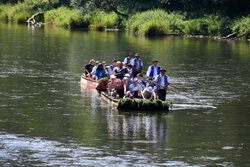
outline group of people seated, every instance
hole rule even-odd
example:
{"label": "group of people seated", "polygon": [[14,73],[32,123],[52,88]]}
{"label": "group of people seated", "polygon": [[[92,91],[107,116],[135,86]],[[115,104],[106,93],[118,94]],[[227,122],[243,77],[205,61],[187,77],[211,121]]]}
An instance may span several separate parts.
{"label": "group of people seated", "polygon": [[146,73],[146,77],[143,77],[142,73],[143,67],[143,62],[141,59],[139,54],[137,52],[134,56],[133,53],[129,53],[129,55],[125,58],[123,62],[115,60],[112,61],[112,64],[108,66],[105,61],[101,63],[92,59],[90,61],[85,67],[85,76],[93,79],[99,82],[97,89],[105,89],[108,91],[109,95],[117,99],[122,98],[138,98],[149,99],[149,98],[165,100],[166,96],[167,88],[169,84],[169,77],[165,74],[167,69],[161,68],[158,64],[158,60],[153,60]]}

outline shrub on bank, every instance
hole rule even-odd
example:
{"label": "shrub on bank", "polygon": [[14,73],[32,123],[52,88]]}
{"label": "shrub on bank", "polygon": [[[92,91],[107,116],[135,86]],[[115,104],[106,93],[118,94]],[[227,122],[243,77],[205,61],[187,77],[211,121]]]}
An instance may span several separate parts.
{"label": "shrub on bank", "polygon": [[0,19],[4,21],[7,21],[17,23],[26,23],[27,20],[34,12],[32,8],[33,7],[29,5],[24,3],[19,3],[13,6],[8,4],[6,5],[1,5],[0,8]]}
{"label": "shrub on bank", "polygon": [[182,33],[182,30],[184,26],[183,24],[184,22],[184,17],[181,15],[177,13],[173,13],[169,14],[164,10],[156,9],[158,10],[151,10],[140,13],[136,13],[135,15],[131,16],[127,22],[127,25],[128,29],[136,34],[155,35],[164,35],[170,33]]}
{"label": "shrub on bank", "polygon": [[223,36],[228,34],[231,32],[230,25],[231,20],[229,18],[220,16],[218,15],[211,15],[196,19],[192,19],[185,22],[185,27],[183,31],[185,34],[194,35],[200,35],[219,36]]}
{"label": "shrub on bank", "polygon": [[139,26],[139,28],[138,33],[140,34],[144,34],[148,36],[152,36],[163,35],[168,34],[170,31],[169,27],[169,23],[166,21],[162,22],[164,21],[155,20],[157,21],[148,21],[145,23]]}
{"label": "shrub on bank", "polygon": [[102,31],[102,30],[107,29],[112,29],[119,28],[119,16],[113,12],[109,13],[106,13],[102,11],[96,11],[92,13],[91,14],[90,24],[89,28]]}
{"label": "shrub on bank", "polygon": [[81,14],[80,10],[74,9],[70,9],[65,7],[62,7],[55,9],[45,12],[44,19],[45,19],[45,23],[52,25],[55,25],[61,27],[70,28],[68,29],[80,27],[83,28],[87,28],[89,25],[89,18],[86,14],[85,16],[81,15]]}
{"label": "shrub on bank", "polygon": [[249,15],[245,17],[241,17],[241,18],[236,20],[233,24],[232,29],[233,32],[236,33],[237,36],[240,37],[247,39],[249,39],[250,37],[250,15]]}

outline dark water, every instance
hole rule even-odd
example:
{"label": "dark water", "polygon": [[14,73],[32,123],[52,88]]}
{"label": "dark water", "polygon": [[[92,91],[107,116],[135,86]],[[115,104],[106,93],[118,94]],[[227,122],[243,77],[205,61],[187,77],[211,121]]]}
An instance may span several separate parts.
{"label": "dark water", "polygon": [[[29,29],[25,26],[0,24],[0,166],[125,166],[216,166],[250,166],[250,56],[249,43],[237,41],[217,41],[206,39],[164,38],[152,39],[131,35],[127,33],[88,32],[72,31],[52,28],[38,29]],[[169,91],[167,98],[173,101],[175,105],[174,109],[169,113],[156,114],[119,112],[101,100],[93,91],[81,89],[79,81],[84,65],[92,58],[109,62],[113,59],[123,59],[129,51],[141,53],[144,64],[148,66],[153,58],[160,59],[160,65],[165,66],[173,85],[185,88],[194,93],[194,97],[199,99],[204,103],[197,103],[192,100]]]}

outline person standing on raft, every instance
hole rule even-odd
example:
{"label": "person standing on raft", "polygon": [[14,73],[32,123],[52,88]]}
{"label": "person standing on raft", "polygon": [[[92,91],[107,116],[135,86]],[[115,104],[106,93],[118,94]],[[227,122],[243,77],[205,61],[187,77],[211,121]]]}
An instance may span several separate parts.
{"label": "person standing on raft", "polygon": [[155,77],[154,82],[156,83],[155,88],[155,89],[157,93],[157,98],[163,101],[167,100],[166,99],[167,88],[170,83],[169,81],[169,77],[165,74],[166,70],[167,69],[163,68],[160,70],[160,74],[159,75]]}
{"label": "person standing on raft", "polygon": [[140,56],[137,52],[135,55],[135,57],[131,62],[132,68],[133,70],[132,75],[133,73],[133,77],[134,79],[137,75],[137,74],[142,72],[143,64],[142,59],[141,61]]}
{"label": "person standing on raft", "polygon": [[131,62],[133,58],[133,53],[131,51],[128,56],[128,57],[125,58],[123,63],[127,65],[130,63],[131,63]]}
{"label": "person standing on raft", "polygon": [[154,63],[150,66],[148,68],[146,75],[146,77],[150,79],[151,80],[153,80],[153,78],[160,74],[161,67],[158,65],[158,60],[154,59],[152,62]]}

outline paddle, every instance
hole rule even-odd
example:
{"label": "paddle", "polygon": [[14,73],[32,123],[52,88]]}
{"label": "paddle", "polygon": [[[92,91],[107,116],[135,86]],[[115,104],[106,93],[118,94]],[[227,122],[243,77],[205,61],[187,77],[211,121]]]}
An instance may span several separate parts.
{"label": "paddle", "polygon": [[[193,95],[195,95],[193,93],[189,92],[186,90],[182,88],[180,88],[171,84],[169,86],[173,88],[177,89],[190,94]],[[146,78],[144,77],[143,77],[144,79]]]}

